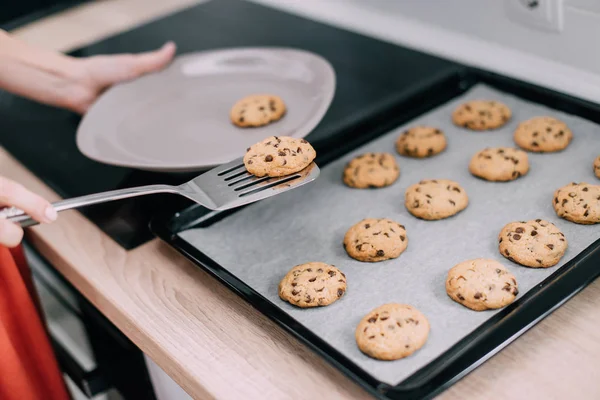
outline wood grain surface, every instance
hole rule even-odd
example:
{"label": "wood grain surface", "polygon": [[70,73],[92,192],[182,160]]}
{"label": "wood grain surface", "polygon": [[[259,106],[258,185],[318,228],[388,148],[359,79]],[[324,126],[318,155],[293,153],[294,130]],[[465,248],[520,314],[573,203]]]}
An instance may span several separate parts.
{"label": "wood grain surface", "polygon": [[[29,229],[28,239],[73,285],[192,396],[196,399],[367,399],[368,394],[319,357],[160,241],[155,240],[128,253],[75,210],[62,213],[55,224]],[[441,395],[440,399],[599,399],[600,393],[600,284],[595,282],[568,303],[501,352]],[[105,0],[88,4],[47,18],[14,31],[15,36],[44,47],[65,51],[114,34],[196,3],[192,0]],[[59,197],[0,147],[0,173],[53,200]]]}

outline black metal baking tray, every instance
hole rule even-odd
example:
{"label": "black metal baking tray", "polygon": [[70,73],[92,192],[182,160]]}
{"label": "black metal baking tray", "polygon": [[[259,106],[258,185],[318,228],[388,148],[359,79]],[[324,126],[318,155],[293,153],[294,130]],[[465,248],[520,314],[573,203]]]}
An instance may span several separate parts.
{"label": "black metal baking tray", "polygon": [[[151,223],[151,228],[154,233],[250,303],[257,309],[311,348],[375,396],[384,399],[414,399],[431,398],[487,360],[594,280],[600,273],[600,239],[594,243],[512,304],[497,313],[438,357],[395,386],[379,381],[285,312],[179,236],[178,233],[199,225],[209,225],[238,211],[211,213],[199,206],[193,206],[174,215],[157,216]],[[430,86],[411,98],[399,103],[385,114],[316,144],[319,165],[324,166],[365,143],[463,93],[479,82],[527,100],[595,122],[600,124],[600,107],[592,103],[529,84],[479,70],[469,69]]]}

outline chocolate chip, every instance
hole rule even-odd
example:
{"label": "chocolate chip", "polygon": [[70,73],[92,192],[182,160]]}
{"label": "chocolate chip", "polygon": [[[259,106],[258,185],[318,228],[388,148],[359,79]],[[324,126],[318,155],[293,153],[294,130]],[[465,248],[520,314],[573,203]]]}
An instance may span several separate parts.
{"label": "chocolate chip", "polygon": [[454,206],[457,204],[452,200],[449,200],[449,203]]}
{"label": "chocolate chip", "polygon": [[372,317],[368,319],[368,322],[371,323],[375,323],[377,321],[377,317]]}
{"label": "chocolate chip", "polygon": [[368,223],[364,225],[364,227],[365,229],[369,229],[370,227],[370,223],[369,225]]}
{"label": "chocolate chip", "polygon": [[332,277],[336,275],[336,271],[328,271],[329,276]]}
{"label": "chocolate chip", "polygon": [[239,120],[240,123],[243,123],[245,119],[243,118],[245,117],[240,117]]}
{"label": "chocolate chip", "polygon": [[536,142],[534,140],[531,144],[532,146],[537,147],[540,145]]}
{"label": "chocolate chip", "polygon": [[267,162],[271,162],[273,161],[273,157],[271,155],[267,155],[265,158],[266,163]]}
{"label": "chocolate chip", "polygon": [[323,291],[325,287],[323,287],[319,289],[316,289],[316,292],[322,292]]}
{"label": "chocolate chip", "polygon": [[476,299],[480,299],[482,296],[483,295],[479,292],[477,292],[474,294],[474,298]]}
{"label": "chocolate chip", "polygon": [[294,295],[294,296],[299,294],[300,292],[296,290],[292,290],[292,295]]}
{"label": "chocolate chip", "polygon": [[585,212],[583,215],[585,217],[587,217],[589,215],[589,211],[587,208]]}
{"label": "chocolate chip", "polygon": [[384,251],[380,249],[379,251],[378,249],[376,255],[379,257],[381,257],[385,255]]}
{"label": "chocolate chip", "polygon": [[531,236],[536,236],[538,232],[534,230],[531,232]]}
{"label": "chocolate chip", "polygon": [[382,321],[386,321],[385,320],[389,319],[389,316],[383,316],[379,319]]}
{"label": "chocolate chip", "polygon": [[400,237],[401,241],[405,241],[405,236],[403,235],[398,236]]}
{"label": "chocolate chip", "polygon": [[305,144],[308,143],[306,140],[302,139],[301,138],[300,142]]}
{"label": "chocolate chip", "polygon": [[513,171],[512,176],[513,178],[517,178],[522,174],[518,171]]}
{"label": "chocolate chip", "polygon": [[582,190],[582,191],[587,192],[588,191],[588,187],[584,187]]}
{"label": "chocolate chip", "polygon": [[428,156],[431,156],[433,153],[433,148],[428,148],[427,153]]}
{"label": "chocolate chip", "polygon": [[536,259],[536,261],[540,264],[542,264],[542,260],[540,259]]}
{"label": "chocolate chip", "polygon": [[554,248],[554,245],[552,244],[547,244],[546,246],[551,250],[555,249]]}
{"label": "chocolate chip", "polygon": [[555,204],[558,204],[558,198],[556,197],[554,198]]}
{"label": "chocolate chip", "polygon": [[503,272],[501,271],[503,270],[499,269],[494,270],[496,271],[496,273],[500,274]]}
{"label": "chocolate chip", "polygon": [[251,164],[254,162],[251,160],[246,161],[249,163],[247,164]]}
{"label": "chocolate chip", "polygon": [[560,205],[564,206],[565,206],[565,205],[568,201],[568,199],[563,199],[562,204]]}
{"label": "chocolate chip", "polygon": [[296,151],[296,152],[301,154],[302,152],[302,150],[299,146]]}
{"label": "chocolate chip", "polygon": [[461,190],[457,187],[452,187],[452,190],[457,192],[460,193],[461,193]]}
{"label": "chocolate chip", "polygon": [[515,230],[516,233],[523,233],[525,231],[524,228],[520,227],[517,227]]}
{"label": "chocolate chip", "polygon": [[340,289],[337,290],[337,297],[341,297],[344,293],[344,290],[340,288]]}
{"label": "chocolate chip", "polygon": [[457,294],[457,298],[462,301],[466,300],[465,299],[461,294]]}
{"label": "chocolate chip", "polygon": [[307,268],[306,271],[308,272],[312,272],[312,268]]}
{"label": "chocolate chip", "polygon": [[401,328],[402,326],[400,322],[398,321],[397,320],[396,325]]}
{"label": "chocolate chip", "polygon": [[291,285],[293,287],[297,286],[297,283],[296,282],[292,282]]}
{"label": "chocolate chip", "polygon": [[568,196],[572,198],[576,197],[576,193],[572,192],[571,192],[567,195],[570,195]]}
{"label": "chocolate chip", "polygon": [[513,239],[515,240],[519,240],[521,239],[521,235],[519,234],[515,234],[514,236],[513,234]]}
{"label": "chocolate chip", "polygon": [[309,282],[315,282],[316,281],[316,277],[312,277],[314,278],[309,279]]}
{"label": "chocolate chip", "polygon": [[368,339],[374,339],[375,338],[374,334],[373,336],[369,336]]}

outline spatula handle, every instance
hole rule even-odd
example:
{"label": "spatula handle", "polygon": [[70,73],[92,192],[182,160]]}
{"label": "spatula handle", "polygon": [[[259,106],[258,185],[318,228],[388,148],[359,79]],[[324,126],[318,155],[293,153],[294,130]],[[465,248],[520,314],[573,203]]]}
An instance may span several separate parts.
{"label": "spatula handle", "polygon": [[[177,193],[177,187],[166,185],[148,185],[138,187],[122,189],[87,195],[63,200],[53,203],[53,206],[57,212],[107,202],[145,195],[161,193]],[[14,207],[10,207],[0,211],[0,218],[6,218],[12,222],[18,223],[23,227],[27,227],[39,224],[28,215],[21,210]]]}

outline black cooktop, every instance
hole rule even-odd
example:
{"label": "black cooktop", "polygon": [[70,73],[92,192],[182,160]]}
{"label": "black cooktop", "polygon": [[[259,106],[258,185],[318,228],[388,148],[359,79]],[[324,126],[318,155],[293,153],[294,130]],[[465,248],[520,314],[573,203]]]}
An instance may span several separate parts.
{"label": "black cooktop", "polygon": [[[238,46],[282,46],[299,48],[317,53],[329,60],[336,72],[337,86],[335,97],[324,119],[308,137],[318,151],[327,146],[331,138],[363,127],[389,113],[406,99],[451,75],[460,73],[464,67],[448,61],[353,33],[242,0],[212,0],[73,52],[74,56],[144,51],[158,47],[168,40],[176,41],[180,53]],[[160,183],[178,184],[190,179],[194,174],[160,174],[104,165],[85,158],[76,148],[75,134],[80,118],[73,113],[38,104],[0,91],[0,144],[62,196],[69,197],[137,185]],[[152,216],[158,212],[177,211],[189,205],[187,200],[170,195],[157,195],[96,206],[81,210],[85,215],[125,248],[132,248],[152,238],[147,226]]]}

